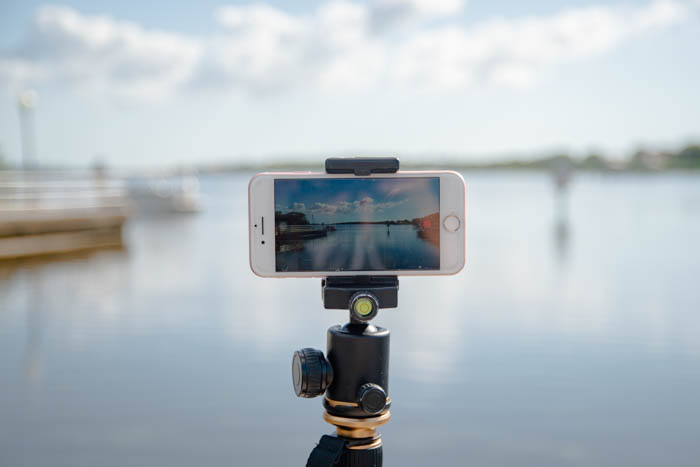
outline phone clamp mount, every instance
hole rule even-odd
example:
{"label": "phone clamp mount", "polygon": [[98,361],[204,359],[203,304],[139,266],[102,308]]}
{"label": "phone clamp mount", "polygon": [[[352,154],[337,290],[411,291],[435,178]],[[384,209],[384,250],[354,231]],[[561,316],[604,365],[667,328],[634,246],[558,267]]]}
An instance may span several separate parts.
{"label": "phone clamp mount", "polygon": [[[390,330],[369,323],[377,314],[379,309],[397,307],[399,282],[397,276],[331,276],[322,280],[322,298],[325,309],[349,309],[350,321],[343,326],[335,325],[328,328],[326,356],[321,350],[306,348],[294,352],[292,364],[292,376],[295,393],[299,397],[311,398],[326,394],[323,401],[325,421],[337,427],[333,434],[323,436],[308,458],[307,467],[341,466],[346,467],[381,467],[383,456],[381,435],[376,428],[389,422],[391,402],[388,385]],[[328,158],[326,162],[326,172],[330,174],[352,174],[356,176],[367,176],[373,173],[395,173],[399,168],[398,158]]]}

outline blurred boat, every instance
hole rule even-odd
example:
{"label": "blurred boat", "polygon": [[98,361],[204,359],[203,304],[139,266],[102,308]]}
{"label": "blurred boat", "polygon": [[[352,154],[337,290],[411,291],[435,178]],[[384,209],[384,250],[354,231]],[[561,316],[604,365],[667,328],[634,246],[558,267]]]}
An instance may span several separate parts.
{"label": "blurred boat", "polygon": [[200,204],[199,181],[197,177],[190,175],[186,176],[151,178],[131,178],[127,180],[126,184],[131,212],[137,215],[145,214],[150,215],[186,213],[192,213],[200,211]]}

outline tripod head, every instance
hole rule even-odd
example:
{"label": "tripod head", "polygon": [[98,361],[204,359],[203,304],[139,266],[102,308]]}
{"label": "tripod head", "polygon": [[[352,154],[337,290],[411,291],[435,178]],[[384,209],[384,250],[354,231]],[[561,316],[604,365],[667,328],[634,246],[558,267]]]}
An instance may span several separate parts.
{"label": "tripod head", "polygon": [[315,463],[311,460],[327,454],[335,446],[336,454],[342,465],[381,466],[381,436],[376,429],[389,421],[391,404],[388,383],[390,331],[373,325],[368,322],[376,316],[380,308],[395,307],[397,303],[398,280],[395,276],[383,277],[358,277],[325,278],[322,283],[324,306],[328,309],[349,309],[350,321],[343,326],[335,325],[328,329],[326,355],[319,349],[305,348],[294,352],[292,367],[292,378],[296,396],[309,398],[324,395],[324,419],[337,428],[334,436],[324,436],[309,458],[309,466],[333,465],[325,460]]}
{"label": "tripod head", "polygon": [[332,326],[328,332],[328,360],[320,350],[305,348],[294,352],[292,371],[294,388],[297,396],[311,398],[327,392],[325,402],[327,410],[338,415],[368,416],[381,412],[386,404],[388,385],[389,330],[369,324],[370,320],[376,316],[380,308],[397,307],[398,280],[396,276],[380,277],[357,276],[328,278],[322,281],[323,302],[326,309],[349,309],[350,321],[342,326]]}

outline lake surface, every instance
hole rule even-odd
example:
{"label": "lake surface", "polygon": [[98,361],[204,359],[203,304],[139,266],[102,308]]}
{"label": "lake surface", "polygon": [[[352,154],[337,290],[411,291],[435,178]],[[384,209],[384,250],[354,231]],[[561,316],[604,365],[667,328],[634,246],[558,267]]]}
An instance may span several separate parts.
{"label": "lake surface", "polygon": [[[580,175],[574,179],[567,202],[556,203],[550,178],[546,174],[467,173],[467,268],[456,277],[402,278],[398,310],[382,310],[375,322],[392,330],[390,389],[393,420],[382,428],[386,466],[464,465],[487,466],[698,466],[700,451],[700,177],[689,175]],[[343,312],[322,309],[319,279],[262,279],[249,272],[247,243],[247,175],[203,178],[204,212],[193,216],[134,220],[125,230],[126,249],[51,261],[25,261],[0,267],[0,466],[239,466],[302,465],[321,435],[332,430],[322,420],[320,399],[297,399],[293,394],[290,371],[292,351],[305,346],[324,348],[326,328],[347,318]]]}
{"label": "lake surface", "polygon": [[349,225],[334,225],[323,237],[292,241],[282,243],[276,253],[277,271],[359,271],[384,270],[440,269],[439,234],[434,242],[420,237],[417,227],[413,225],[351,224]]}

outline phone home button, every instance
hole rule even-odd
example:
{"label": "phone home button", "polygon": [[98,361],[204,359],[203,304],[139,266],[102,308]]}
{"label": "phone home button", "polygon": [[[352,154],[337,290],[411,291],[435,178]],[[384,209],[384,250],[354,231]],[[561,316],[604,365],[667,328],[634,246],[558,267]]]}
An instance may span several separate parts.
{"label": "phone home button", "polygon": [[448,232],[456,232],[459,228],[461,223],[460,222],[459,218],[454,215],[449,215],[445,217],[443,221],[443,225]]}

